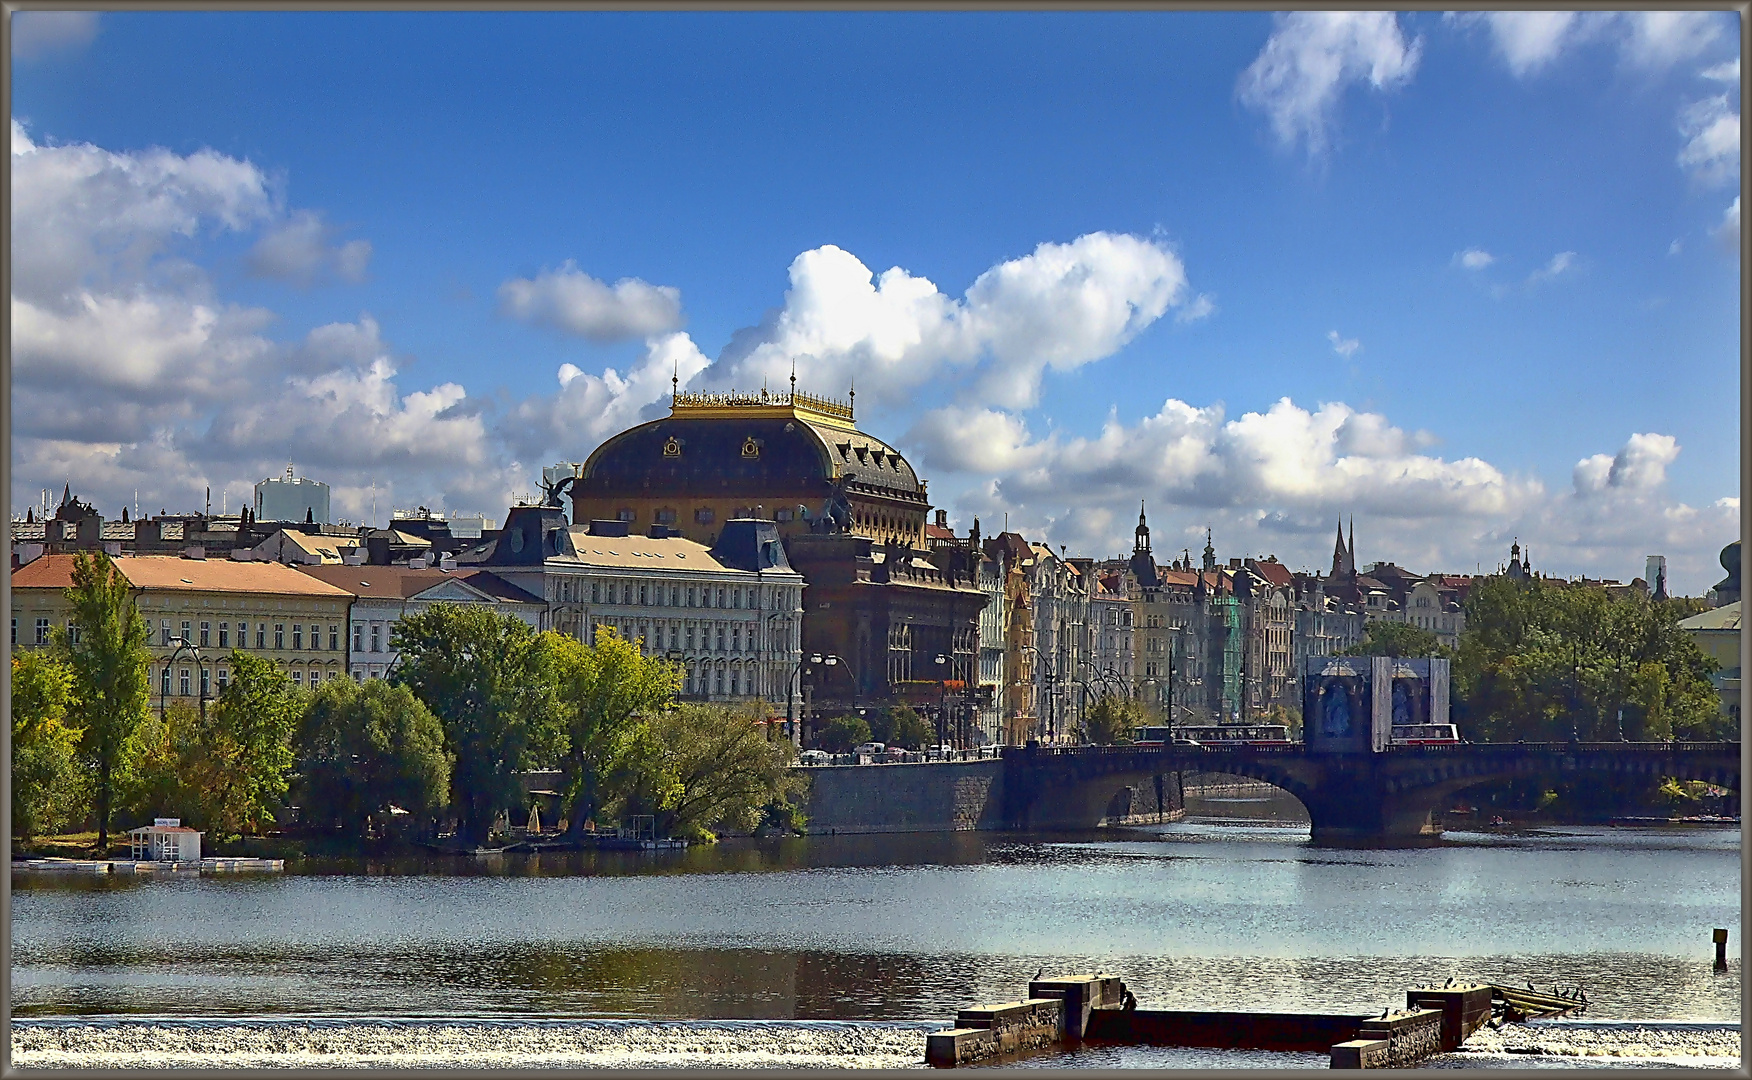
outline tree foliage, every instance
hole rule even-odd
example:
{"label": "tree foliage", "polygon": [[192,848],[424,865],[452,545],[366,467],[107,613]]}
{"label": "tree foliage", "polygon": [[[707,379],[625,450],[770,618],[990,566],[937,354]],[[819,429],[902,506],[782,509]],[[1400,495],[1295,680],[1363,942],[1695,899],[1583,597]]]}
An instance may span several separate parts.
{"label": "tree foliage", "polygon": [[107,847],[110,821],[119,786],[126,782],[132,734],[149,712],[149,653],[147,649],[148,627],[137,611],[127,579],[104,554],[76,554],[67,593],[74,633],[57,626],[51,643],[54,654],[71,670],[72,686],[66,709],[67,725],[81,732],[77,751],[90,780],[100,852]]}
{"label": "tree foliage", "polygon": [[447,803],[452,762],[444,749],[444,732],[437,718],[405,687],[374,679],[361,684],[348,680],[330,681],[312,694],[302,717],[296,742],[296,785],[305,822],[363,839],[389,822],[393,807],[426,817]]}
{"label": "tree foliage", "polygon": [[1364,639],[1342,651],[1344,655],[1422,658],[1448,655],[1436,634],[1424,628],[1409,623],[1386,621],[1374,621],[1367,624]]}
{"label": "tree foliage", "polygon": [[67,726],[66,717],[73,686],[73,672],[61,658],[37,649],[13,655],[11,673],[11,804],[13,833],[25,839],[57,831],[80,814],[84,784],[77,756],[80,732]]}
{"label": "tree foliage", "polygon": [[872,741],[871,726],[861,717],[848,714],[831,718],[821,728],[816,738],[821,748],[832,753],[847,753],[857,746]]}
{"label": "tree foliage", "polygon": [[1146,717],[1143,709],[1135,702],[1104,693],[1093,707],[1088,709],[1084,717],[1084,733],[1088,742],[1098,745],[1132,742],[1132,731],[1145,723]]}
{"label": "tree foliage", "polygon": [[755,711],[718,705],[685,704],[647,718],[635,736],[635,749],[624,759],[629,772],[616,807],[621,815],[654,814],[661,834],[709,840],[719,830],[754,831],[766,823],[800,824],[800,803],[809,781],[791,768],[795,752],[789,740],[769,738]]}
{"label": "tree foliage", "polygon": [[283,802],[295,758],[292,742],[305,708],[305,692],[294,687],[285,671],[271,660],[236,650],[228,658],[232,679],[201,720],[193,753],[184,760],[185,782],[197,792],[205,825],[218,837],[260,832],[263,826],[275,822],[274,809]]}
{"label": "tree foliage", "polygon": [[1467,623],[1454,663],[1453,676],[1456,719],[1465,737],[1479,741],[1562,740],[1574,733],[1583,740],[1616,740],[1622,712],[1624,737],[1634,740],[1715,739],[1730,736],[1733,721],[1722,714],[1709,677],[1716,665],[1676,625],[1689,609],[1683,602],[1657,602],[1635,594],[1615,597],[1602,589],[1534,579],[1520,584],[1501,577],[1475,582],[1465,602]]}
{"label": "tree foliage", "polygon": [[521,800],[518,772],[555,763],[566,751],[566,732],[558,717],[550,668],[552,648],[518,618],[498,615],[478,605],[436,604],[425,611],[404,617],[395,624],[392,643],[402,654],[393,680],[408,687],[440,721],[454,766],[451,778],[452,804],[459,818],[458,839],[465,844],[482,842],[499,811]]}
{"label": "tree foliage", "polygon": [[620,636],[612,627],[599,627],[593,645],[552,634],[549,644],[557,701],[566,729],[565,778],[569,833],[579,835],[586,821],[595,819],[601,807],[605,780],[613,773],[626,771],[621,758],[645,751],[639,740],[639,718],[661,711],[673,701],[683,682],[679,666],[659,658],[643,656],[637,644]]}
{"label": "tree foliage", "polygon": [[869,738],[887,745],[909,750],[920,750],[936,744],[936,730],[915,710],[905,703],[888,708],[874,711],[868,724],[870,733]]}

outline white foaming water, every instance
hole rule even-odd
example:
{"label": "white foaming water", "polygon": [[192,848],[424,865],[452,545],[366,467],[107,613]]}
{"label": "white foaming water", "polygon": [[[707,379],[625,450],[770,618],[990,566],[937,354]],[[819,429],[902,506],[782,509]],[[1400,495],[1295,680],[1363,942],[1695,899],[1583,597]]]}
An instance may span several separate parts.
{"label": "white foaming water", "polygon": [[[21,1068],[449,1068],[923,1068],[924,1036],[942,1023],[892,1022],[562,1020],[300,1019],[128,1019],[95,1021],[71,1019],[13,1021],[12,1061]],[[1667,1067],[1738,1068],[1741,1034],[1736,1024],[1542,1022],[1476,1032],[1463,1051],[1433,1059],[1431,1066],[1465,1068],[1590,1067]],[[1285,1055],[1159,1047],[1097,1046],[1010,1064],[1105,1068],[1315,1067],[1325,1055]]]}
{"label": "white foaming water", "polygon": [[384,1068],[467,1067],[494,1068],[923,1068],[925,1034],[942,1024],[807,1022],[724,1022],[578,1021],[530,1022],[403,1020],[345,1021],[303,1020],[131,1020],[98,1022],[13,1020],[12,1063],[21,1068]]}

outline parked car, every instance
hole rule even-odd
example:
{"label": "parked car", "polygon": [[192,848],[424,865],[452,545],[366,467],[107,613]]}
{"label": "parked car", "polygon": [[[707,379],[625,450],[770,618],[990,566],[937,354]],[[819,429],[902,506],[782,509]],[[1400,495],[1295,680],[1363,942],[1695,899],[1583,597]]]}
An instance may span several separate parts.
{"label": "parked car", "polygon": [[833,756],[825,751],[817,749],[809,749],[801,752],[798,759],[802,765],[824,765],[832,763]]}
{"label": "parked car", "polygon": [[883,754],[886,749],[885,744],[878,742],[871,742],[855,746],[853,753],[860,757],[872,757]]}

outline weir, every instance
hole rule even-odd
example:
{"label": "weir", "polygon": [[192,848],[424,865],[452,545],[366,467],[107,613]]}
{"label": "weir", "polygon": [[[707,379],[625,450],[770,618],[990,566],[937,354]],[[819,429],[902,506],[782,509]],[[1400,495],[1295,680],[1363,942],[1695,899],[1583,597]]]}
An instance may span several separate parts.
{"label": "weir", "polygon": [[998,1063],[1059,1046],[1093,1043],[1295,1051],[1327,1050],[1332,1068],[1404,1068],[1457,1048],[1491,1018],[1494,987],[1485,984],[1408,989],[1404,1010],[1387,1009],[1380,1015],[1344,1014],[1141,1010],[1121,979],[1097,973],[1032,980],[1024,1000],[960,1009],[955,1028],[927,1035],[926,1063],[936,1067]]}

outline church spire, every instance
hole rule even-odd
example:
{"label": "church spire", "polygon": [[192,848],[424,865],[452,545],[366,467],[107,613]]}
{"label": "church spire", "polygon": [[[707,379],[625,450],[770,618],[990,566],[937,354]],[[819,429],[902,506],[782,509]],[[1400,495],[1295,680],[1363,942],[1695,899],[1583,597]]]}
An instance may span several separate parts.
{"label": "church spire", "polygon": [[1339,577],[1344,574],[1347,557],[1342,517],[1338,521],[1331,573],[1334,578]]}
{"label": "church spire", "polygon": [[1347,551],[1346,566],[1346,572],[1354,576],[1357,572],[1354,541],[1354,514],[1350,519],[1350,533]]}
{"label": "church spire", "polygon": [[1203,553],[1203,570],[1208,572],[1216,568],[1216,561],[1211,529],[1207,526],[1207,541]]}
{"label": "church spire", "polygon": [[1145,517],[1144,504],[1141,500],[1140,505],[1140,514],[1137,527],[1134,534],[1134,554],[1148,554],[1150,550],[1150,534]]}

